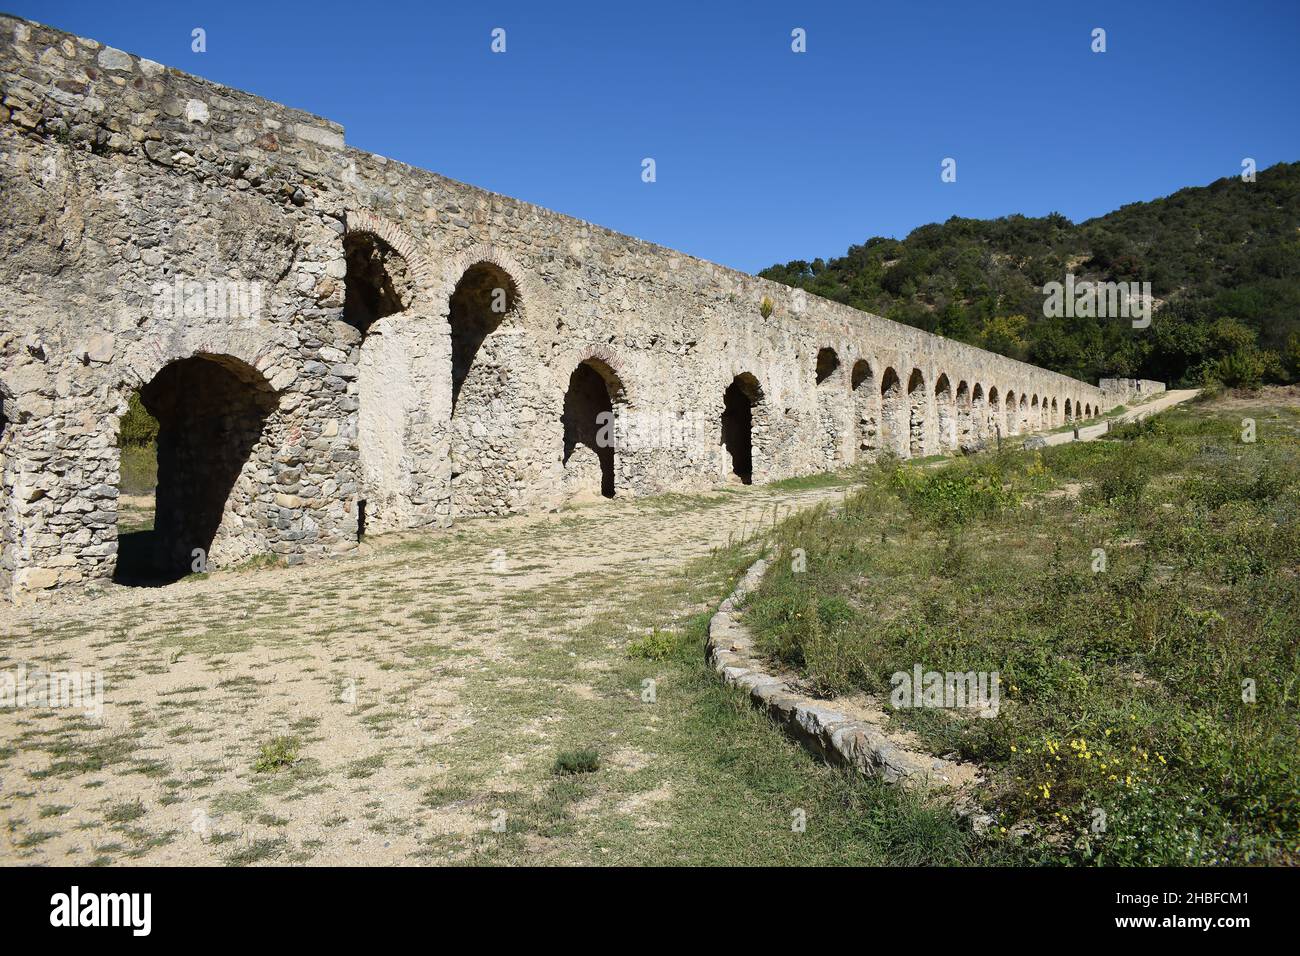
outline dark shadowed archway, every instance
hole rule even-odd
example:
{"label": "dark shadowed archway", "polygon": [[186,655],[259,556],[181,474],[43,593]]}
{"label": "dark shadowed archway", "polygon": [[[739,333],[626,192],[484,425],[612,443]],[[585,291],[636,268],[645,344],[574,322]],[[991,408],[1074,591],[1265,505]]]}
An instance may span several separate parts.
{"label": "dark shadowed archway", "polygon": [[975,439],[983,439],[989,431],[989,416],[984,388],[981,383],[976,383],[972,391],[972,429]]}
{"label": "dark shadowed archway", "polygon": [[414,283],[405,259],[384,241],[371,233],[358,232],[346,234],[343,243],[346,264],[343,320],[365,335],[377,320],[402,311],[410,304],[413,295]]}
{"label": "dark shadowed archway", "polygon": [[958,447],[969,444],[975,435],[971,393],[968,383],[963,380],[958,383],[955,402],[956,410],[956,428],[957,436],[956,443]]}
{"label": "dark shadowed archway", "polygon": [[[459,281],[451,297],[449,309],[452,343],[452,402],[453,416],[458,412],[461,397],[471,379],[475,361],[486,339],[516,307],[518,294],[515,282],[501,267],[489,262],[480,262],[468,268]],[[480,396],[472,394],[466,397],[475,408],[481,405]]]}
{"label": "dark shadowed archway", "polygon": [[400,481],[395,471],[402,452],[403,422],[387,413],[388,398],[394,377],[392,350],[401,349],[401,343],[391,338],[386,342],[379,321],[405,311],[414,299],[415,281],[406,259],[385,241],[367,230],[347,233],[343,241],[346,264],[343,320],[360,334],[360,347],[352,353],[353,342],[336,342],[357,366],[357,440],[361,486],[356,499],[358,540],[363,537],[370,521],[383,521],[382,490]]}
{"label": "dark shadowed archway", "polygon": [[[142,404],[159,423],[157,442],[157,482],[152,530],[121,534],[114,580],[127,584],[160,584],[172,582],[206,564],[220,533],[237,534],[242,526],[255,526],[251,499],[236,486],[262,436],[267,418],[277,405],[277,397],[259,371],[231,356],[203,354],[170,363],[139,390]],[[196,567],[196,549],[202,552],[202,563]]]}
{"label": "dark shadowed archway", "polygon": [[938,442],[940,450],[954,449],[958,445],[956,414],[952,387],[947,373],[941,373],[936,381],[934,398],[938,430]]}
{"label": "dark shadowed archway", "polygon": [[868,360],[860,359],[853,365],[850,378],[856,433],[856,457],[869,459],[875,456],[880,446],[880,395],[876,387],[874,374]]}
{"label": "dark shadowed archway", "polygon": [[840,363],[837,354],[833,348],[823,347],[818,352],[815,369],[815,382],[819,385],[827,381],[839,367]]}
{"label": "dark shadowed archway", "polygon": [[906,432],[906,416],[902,384],[895,370],[888,366],[881,375],[881,413],[880,418],[881,448],[885,453],[904,458],[907,441]]}
{"label": "dark shadowed archway", "polygon": [[721,422],[721,441],[729,457],[732,474],[745,484],[751,484],[754,476],[755,414],[763,402],[762,390],[756,378],[750,372],[737,375],[724,392]]}
{"label": "dark shadowed archway", "polygon": [[617,416],[625,402],[622,382],[607,364],[597,359],[585,359],[572,372],[565,395],[562,418],[564,437],[563,461],[566,472],[566,487],[576,495],[599,493],[604,498],[614,498],[616,491],[615,456],[616,452]]}
{"label": "dark shadowed archway", "polygon": [[926,436],[928,399],[925,379],[923,373],[918,369],[913,369],[909,378],[907,389],[909,414],[909,429],[908,450],[911,457],[915,458],[924,457],[927,453],[927,440]]}

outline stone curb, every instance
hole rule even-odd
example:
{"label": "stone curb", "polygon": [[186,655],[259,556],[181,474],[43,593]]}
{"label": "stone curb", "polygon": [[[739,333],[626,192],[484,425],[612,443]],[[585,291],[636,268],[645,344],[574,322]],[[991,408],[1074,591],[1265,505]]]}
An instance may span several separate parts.
{"label": "stone curb", "polygon": [[[752,637],[735,612],[743,598],[756,588],[768,566],[767,558],[761,558],[751,566],[708,623],[707,660],[727,684],[747,690],[753,703],[802,745],[833,764],[843,765],[890,783],[913,787],[940,787],[950,785],[956,779],[953,762],[908,748],[873,724],[850,717],[824,702],[802,695],[785,680],[764,672],[765,663],[755,653]],[[977,827],[985,822],[971,804],[958,807],[960,816],[970,817]]]}

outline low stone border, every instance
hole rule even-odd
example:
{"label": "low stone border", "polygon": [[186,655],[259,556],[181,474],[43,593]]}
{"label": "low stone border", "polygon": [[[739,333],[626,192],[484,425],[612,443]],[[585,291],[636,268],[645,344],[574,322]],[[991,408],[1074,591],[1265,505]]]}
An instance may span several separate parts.
{"label": "low stone border", "polygon": [[708,622],[707,658],[726,683],[748,690],[751,700],[800,743],[830,762],[845,765],[885,781],[910,786],[957,786],[971,778],[970,765],[960,766],[954,762],[906,748],[874,724],[852,718],[821,701],[801,695],[787,681],[764,672],[765,664],[755,652],[752,636],[738,618],[737,609],[744,597],[756,588],[769,564],[764,557],[754,563]]}

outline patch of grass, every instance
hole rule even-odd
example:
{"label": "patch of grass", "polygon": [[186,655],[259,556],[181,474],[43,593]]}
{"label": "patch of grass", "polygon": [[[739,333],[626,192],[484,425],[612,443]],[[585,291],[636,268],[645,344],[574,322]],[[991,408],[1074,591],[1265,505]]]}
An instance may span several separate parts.
{"label": "patch of grass", "polygon": [[683,641],[682,634],[656,629],[647,636],[633,640],[627,645],[627,652],[630,657],[648,660],[664,660],[676,655],[682,646]]}
{"label": "patch of grass", "polygon": [[145,815],[147,811],[141,800],[137,800],[118,804],[109,808],[104,815],[105,821],[111,824],[116,823],[127,823],[135,820]]}
{"label": "patch of grass", "polygon": [[[1295,620],[1300,620],[1300,439],[1276,414],[1261,413],[1258,441],[1240,441],[1240,416],[1198,405],[1116,430],[1105,439],[958,463],[930,475],[887,465],[834,512],[824,509],[784,521],[774,535],[774,561],[744,610],[761,649],[829,696],[862,691],[887,700],[893,675],[921,664],[925,670],[1000,673],[1003,705],[994,720],[952,711],[898,710],[893,719],[918,734],[933,751],[979,760],[993,771],[985,802],[1009,830],[1026,825],[1032,836],[1017,851],[1038,862],[1142,865],[1295,863],[1300,855],[1300,753],[1297,749]],[[1079,497],[1041,495],[1068,480],[1085,486]],[[1099,809],[1108,821],[1101,833],[1091,829]]]}
{"label": "patch of grass", "polygon": [[230,866],[237,867],[246,866],[274,859],[282,854],[287,846],[287,841],[283,838],[263,838],[250,841],[240,846],[225,857],[225,863]]}
{"label": "patch of grass", "polygon": [[280,736],[260,746],[258,756],[253,765],[254,772],[261,774],[273,774],[289,768],[300,758],[301,742],[296,736]]}
{"label": "patch of grass", "polygon": [[580,748],[563,751],[557,755],[552,768],[553,773],[560,776],[567,775],[592,773],[598,770],[600,766],[600,755],[594,748]]}

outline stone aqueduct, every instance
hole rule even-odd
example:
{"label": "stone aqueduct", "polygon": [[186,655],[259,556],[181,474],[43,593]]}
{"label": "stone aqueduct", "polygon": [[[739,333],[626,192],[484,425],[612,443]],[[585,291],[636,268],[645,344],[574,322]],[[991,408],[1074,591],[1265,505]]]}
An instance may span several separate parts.
{"label": "stone aqueduct", "polygon": [[802,475],[891,452],[903,457],[933,454],[990,435],[1023,433],[1089,417],[1121,400],[1117,394],[345,146],[339,125],[35,23],[0,16],[0,175],[3,179],[0,351],[3,406],[0,589],[8,598],[114,575],[118,554],[119,422],[135,389],[160,422],[155,557],[170,568],[188,567],[195,547],[223,566],[269,551],[292,563],[355,548],[360,532],[445,526],[457,518],[551,507],[577,495],[635,496]]}

